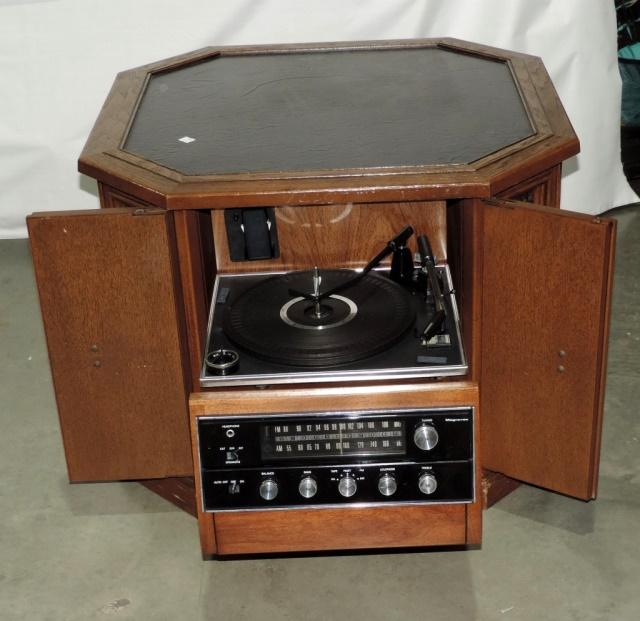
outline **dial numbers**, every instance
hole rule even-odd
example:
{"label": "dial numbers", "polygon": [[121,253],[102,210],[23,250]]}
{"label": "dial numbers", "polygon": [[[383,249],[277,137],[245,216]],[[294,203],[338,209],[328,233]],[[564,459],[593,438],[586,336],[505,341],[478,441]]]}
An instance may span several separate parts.
{"label": "dial numbers", "polygon": [[405,421],[392,419],[375,419],[362,421],[330,421],[319,423],[306,423],[291,425],[278,424],[274,425],[263,425],[261,449],[263,458],[327,457],[361,455],[404,455],[406,451],[405,432]]}

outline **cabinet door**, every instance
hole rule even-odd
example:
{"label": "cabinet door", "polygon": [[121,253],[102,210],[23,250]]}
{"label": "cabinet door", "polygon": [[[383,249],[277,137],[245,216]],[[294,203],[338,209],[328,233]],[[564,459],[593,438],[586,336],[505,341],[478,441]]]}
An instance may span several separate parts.
{"label": "cabinet door", "polygon": [[70,481],[86,481],[155,478],[192,473],[180,320],[177,310],[177,284],[173,251],[173,221],[165,212],[127,209],[111,209],[80,212],[41,213],[30,216],[27,223]]}
{"label": "cabinet door", "polygon": [[484,201],[483,230],[481,405],[481,438],[483,467],[529,483],[583,499],[590,499],[596,496],[604,392],[615,231],[615,221],[512,201]]}

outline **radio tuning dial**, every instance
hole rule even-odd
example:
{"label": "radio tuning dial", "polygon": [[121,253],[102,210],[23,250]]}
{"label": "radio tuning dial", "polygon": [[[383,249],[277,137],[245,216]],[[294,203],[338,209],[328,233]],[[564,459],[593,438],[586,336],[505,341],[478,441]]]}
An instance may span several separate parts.
{"label": "radio tuning dial", "polygon": [[352,496],[356,493],[357,489],[357,485],[356,481],[353,476],[349,475],[344,475],[340,480],[338,486],[338,490],[341,495],[348,498]]}
{"label": "radio tuning dial", "polygon": [[397,483],[395,477],[391,474],[386,473],[379,477],[378,484],[378,490],[382,495],[387,497],[392,496],[396,492],[397,488]]}
{"label": "radio tuning dial", "polygon": [[431,425],[426,423],[422,423],[415,429],[413,438],[415,444],[420,450],[427,451],[432,450],[437,445],[439,438],[437,430]]}
{"label": "radio tuning dial", "polygon": [[312,498],[317,492],[317,483],[315,479],[311,476],[307,476],[300,480],[298,489],[301,496],[307,499]]}
{"label": "radio tuning dial", "polygon": [[278,485],[275,479],[271,478],[268,478],[263,480],[260,484],[259,489],[259,494],[264,500],[269,501],[273,500],[277,496],[278,492]]}
{"label": "radio tuning dial", "polygon": [[437,481],[434,475],[430,473],[425,473],[420,476],[418,484],[421,492],[426,495],[431,495],[436,491],[437,487]]}

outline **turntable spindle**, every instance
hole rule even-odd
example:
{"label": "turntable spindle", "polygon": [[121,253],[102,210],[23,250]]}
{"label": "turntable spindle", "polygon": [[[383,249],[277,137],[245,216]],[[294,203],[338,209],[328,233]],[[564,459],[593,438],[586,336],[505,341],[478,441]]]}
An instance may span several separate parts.
{"label": "turntable spindle", "polygon": [[319,272],[318,266],[315,266],[313,274],[314,304],[315,307],[314,312],[315,316],[319,319],[323,317],[319,296],[319,292],[322,278]]}

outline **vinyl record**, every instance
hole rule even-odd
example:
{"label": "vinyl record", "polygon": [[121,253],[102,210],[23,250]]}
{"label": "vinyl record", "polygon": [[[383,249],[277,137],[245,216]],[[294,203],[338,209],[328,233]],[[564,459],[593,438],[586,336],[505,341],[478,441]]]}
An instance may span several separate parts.
{"label": "vinyl record", "polygon": [[[236,345],[263,359],[280,364],[313,367],[331,367],[363,359],[385,350],[402,338],[415,322],[415,309],[412,296],[395,282],[375,273],[370,273],[353,285],[321,301],[319,309],[311,300],[290,293],[291,289],[301,292],[313,292],[313,271],[299,271],[267,278],[244,292],[226,307],[223,323],[224,334]],[[321,272],[320,294],[354,277],[355,272],[348,270],[328,270]]]}

